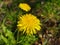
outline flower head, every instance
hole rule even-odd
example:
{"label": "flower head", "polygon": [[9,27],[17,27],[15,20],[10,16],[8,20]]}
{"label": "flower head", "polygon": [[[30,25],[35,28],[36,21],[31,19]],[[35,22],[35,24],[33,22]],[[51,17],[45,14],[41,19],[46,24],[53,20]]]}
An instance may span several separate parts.
{"label": "flower head", "polygon": [[19,8],[23,9],[23,10],[28,12],[28,10],[29,12],[31,8],[28,4],[24,3],[20,3],[19,6]]}
{"label": "flower head", "polygon": [[38,20],[37,17],[31,14],[26,14],[21,17],[19,17],[19,20],[17,26],[19,30],[20,31],[24,31],[22,32],[28,34],[26,35],[32,34],[36,34],[38,30],[39,31],[41,29],[40,25],[41,25],[39,18]]}

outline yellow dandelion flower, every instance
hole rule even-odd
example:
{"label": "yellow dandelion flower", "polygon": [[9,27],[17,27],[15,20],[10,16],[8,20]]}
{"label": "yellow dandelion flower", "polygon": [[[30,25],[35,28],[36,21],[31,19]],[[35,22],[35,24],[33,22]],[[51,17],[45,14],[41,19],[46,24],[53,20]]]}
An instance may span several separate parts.
{"label": "yellow dandelion flower", "polygon": [[23,31],[23,33],[26,33],[28,35],[32,34],[36,34],[38,30],[39,32],[41,28],[40,26],[41,24],[39,19],[37,19],[37,17],[31,14],[26,14],[24,15],[20,17],[19,16],[19,20],[17,26],[19,30],[19,31]]}
{"label": "yellow dandelion flower", "polygon": [[24,3],[20,3],[19,6],[19,8],[23,9],[23,10],[28,12],[28,10],[29,12],[31,8],[28,4]]}

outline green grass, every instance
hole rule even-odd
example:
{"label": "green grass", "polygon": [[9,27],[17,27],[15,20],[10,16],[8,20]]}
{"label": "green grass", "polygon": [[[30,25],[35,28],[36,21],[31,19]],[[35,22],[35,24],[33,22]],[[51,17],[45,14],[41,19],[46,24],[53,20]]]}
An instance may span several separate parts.
{"label": "green grass", "polygon": [[[30,1],[26,0],[12,0],[14,1],[10,0],[6,1],[7,0],[0,0],[0,45],[31,45],[36,44],[36,41],[38,45],[39,44],[42,42],[44,45],[48,44],[49,45],[49,44],[53,45],[54,44],[50,43],[49,42],[50,37],[53,37],[53,39],[57,38],[56,39],[60,38],[60,33],[59,35],[60,31],[60,0],[55,1],[57,0],[42,0],[44,1],[36,0],[28,0]],[[31,9],[28,13],[31,13],[35,15],[36,15],[36,18],[37,16],[40,21],[41,19],[42,27],[41,25],[42,28],[40,32],[36,32],[38,33],[35,35],[28,36],[24,34],[22,34],[22,33],[18,31],[17,26],[18,17],[22,15],[23,14],[27,13],[28,12],[26,12],[22,10],[18,7],[19,3],[26,3],[30,5],[31,7]],[[40,35],[44,36],[44,35],[47,37],[44,37],[41,39]],[[40,41],[43,39],[44,39],[44,41]]]}

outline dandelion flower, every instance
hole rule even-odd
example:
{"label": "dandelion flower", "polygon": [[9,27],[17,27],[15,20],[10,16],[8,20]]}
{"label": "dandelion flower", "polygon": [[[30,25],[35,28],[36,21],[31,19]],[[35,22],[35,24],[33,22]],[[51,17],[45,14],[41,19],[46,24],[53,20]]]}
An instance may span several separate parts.
{"label": "dandelion flower", "polygon": [[28,4],[24,3],[20,3],[19,6],[19,8],[23,9],[23,10],[28,12],[28,10],[29,12],[31,8]]}
{"label": "dandelion flower", "polygon": [[41,28],[40,26],[41,24],[39,19],[37,19],[37,17],[31,14],[26,14],[24,15],[20,17],[19,16],[19,20],[17,26],[20,32],[21,30],[22,32],[27,34],[28,35],[32,34],[30,35],[35,34],[36,34],[38,30],[39,32]]}

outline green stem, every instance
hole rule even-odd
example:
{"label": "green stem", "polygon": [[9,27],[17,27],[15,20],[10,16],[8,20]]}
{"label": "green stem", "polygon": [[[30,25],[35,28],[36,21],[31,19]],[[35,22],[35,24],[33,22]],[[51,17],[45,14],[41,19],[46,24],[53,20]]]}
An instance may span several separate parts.
{"label": "green stem", "polygon": [[18,30],[17,37],[17,43],[19,39],[19,32]]}

